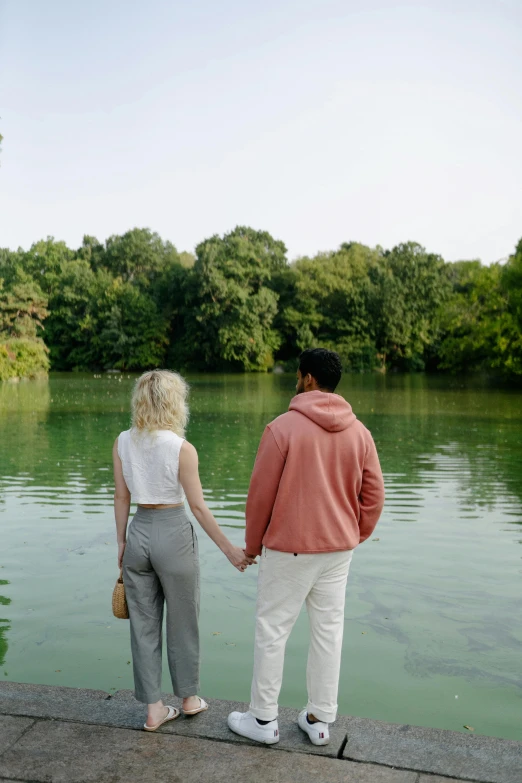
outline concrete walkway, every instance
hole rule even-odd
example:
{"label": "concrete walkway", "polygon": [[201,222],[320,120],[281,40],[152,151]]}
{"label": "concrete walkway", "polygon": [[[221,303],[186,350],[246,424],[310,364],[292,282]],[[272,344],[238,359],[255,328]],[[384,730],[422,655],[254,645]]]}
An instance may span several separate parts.
{"label": "concrete walkway", "polygon": [[[153,734],[142,732],[144,711],[129,691],[120,691],[111,697],[106,692],[4,682],[0,684],[0,780],[9,783],[24,781],[28,783],[199,783],[216,783],[245,780],[249,783],[304,783],[307,779],[320,783],[431,783],[474,781],[482,783],[522,783],[522,743],[445,731],[398,725],[342,716],[332,728],[330,745],[314,748],[296,725],[297,710],[283,709],[279,719],[281,742],[268,748],[256,745],[228,731],[225,718],[232,709],[246,709],[244,704],[211,700],[209,712],[190,718],[181,717]],[[177,701],[165,694],[165,700],[176,705]]]}

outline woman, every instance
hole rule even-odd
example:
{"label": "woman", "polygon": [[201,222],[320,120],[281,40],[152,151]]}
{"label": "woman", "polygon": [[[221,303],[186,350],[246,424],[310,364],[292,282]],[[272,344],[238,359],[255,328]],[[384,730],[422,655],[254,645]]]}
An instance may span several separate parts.
{"label": "woman", "polygon": [[[241,573],[254,561],[226,538],[204,501],[198,470],[197,450],[183,438],[188,418],[187,396],[189,387],[179,374],[163,370],[155,370],[143,374],[136,382],[132,398],[132,428],[118,435],[113,448],[115,490],[114,503],[118,545],[118,566],[122,568],[130,619],[131,641],[136,699],[147,704],[148,714],[144,729],[152,732],[165,722],[180,716],[178,708],[164,705],[160,698],[162,645],[162,626],[164,602],[167,606],[167,653],[174,694],[183,699],[183,714],[193,715],[207,709],[209,705],[197,695],[199,688],[199,567],[197,538],[184,508],[185,495],[192,512],[203,529]],[[131,498],[138,506],[127,534]]]}

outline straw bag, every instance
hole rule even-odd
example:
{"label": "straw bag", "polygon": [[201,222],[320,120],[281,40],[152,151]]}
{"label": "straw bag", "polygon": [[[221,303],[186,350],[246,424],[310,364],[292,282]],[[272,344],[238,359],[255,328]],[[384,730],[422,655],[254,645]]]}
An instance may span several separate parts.
{"label": "straw bag", "polygon": [[112,599],[112,608],[114,616],[120,619],[129,619],[129,613],[125,594],[125,590],[123,580],[123,573],[121,568],[119,577],[116,582],[113,592]]}

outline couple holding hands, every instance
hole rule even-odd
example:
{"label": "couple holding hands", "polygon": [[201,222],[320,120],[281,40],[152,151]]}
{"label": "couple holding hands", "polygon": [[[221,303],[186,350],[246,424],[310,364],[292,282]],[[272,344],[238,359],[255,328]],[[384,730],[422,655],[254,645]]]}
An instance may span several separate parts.
{"label": "couple holding hands", "polygon": [[[164,705],[160,698],[163,612],[166,603],[167,656],[174,694],[182,700],[182,714],[194,715],[209,708],[199,695],[199,566],[197,537],[184,506],[185,498],[199,525],[240,572],[259,561],[253,682],[249,710],[228,715],[230,730],[266,745],[279,742],[278,697],[281,688],[286,641],[305,602],[310,624],[310,643],[307,670],[308,705],[299,715],[298,724],[316,746],[329,743],[328,724],[335,721],[344,623],[345,591],[353,550],[373,533],[384,503],[384,485],[374,440],[343,397],[334,393],[342,375],[338,354],[324,349],[308,349],[300,355],[296,391],[288,411],[266,426],[254,465],[246,507],[246,548],[235,547],[225,536],[204,501],[195,448],[183,438],[188,418],[188,385],[179,374],[159,369],[145,373],[137,380],[132,398],[132,428],[118,435],[113,450],[118,561],[122,569],[129,614],[136,699],[147,704],[148,714],[144,729],[151,732],[180,715],[180,709]],[[128,527],[131,500],[138,509]]]}

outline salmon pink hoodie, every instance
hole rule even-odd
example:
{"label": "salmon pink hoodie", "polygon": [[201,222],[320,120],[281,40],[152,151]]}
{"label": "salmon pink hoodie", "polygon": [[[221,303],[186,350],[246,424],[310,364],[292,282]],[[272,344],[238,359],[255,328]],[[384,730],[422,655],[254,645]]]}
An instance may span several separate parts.
{"label": "salmon pink hoodie", "polygon": [[267,426],[261,440],[252,475],[246,507],[246,551],[253,555],[261,554],[262,547],[292,553],[318,553],[353,549],[371,535],[379,519],[384,504],[384,483],[375,445],[370,432],[358,421],[349,404],[340,395],[311,390],[294,396],[287,411]]}

